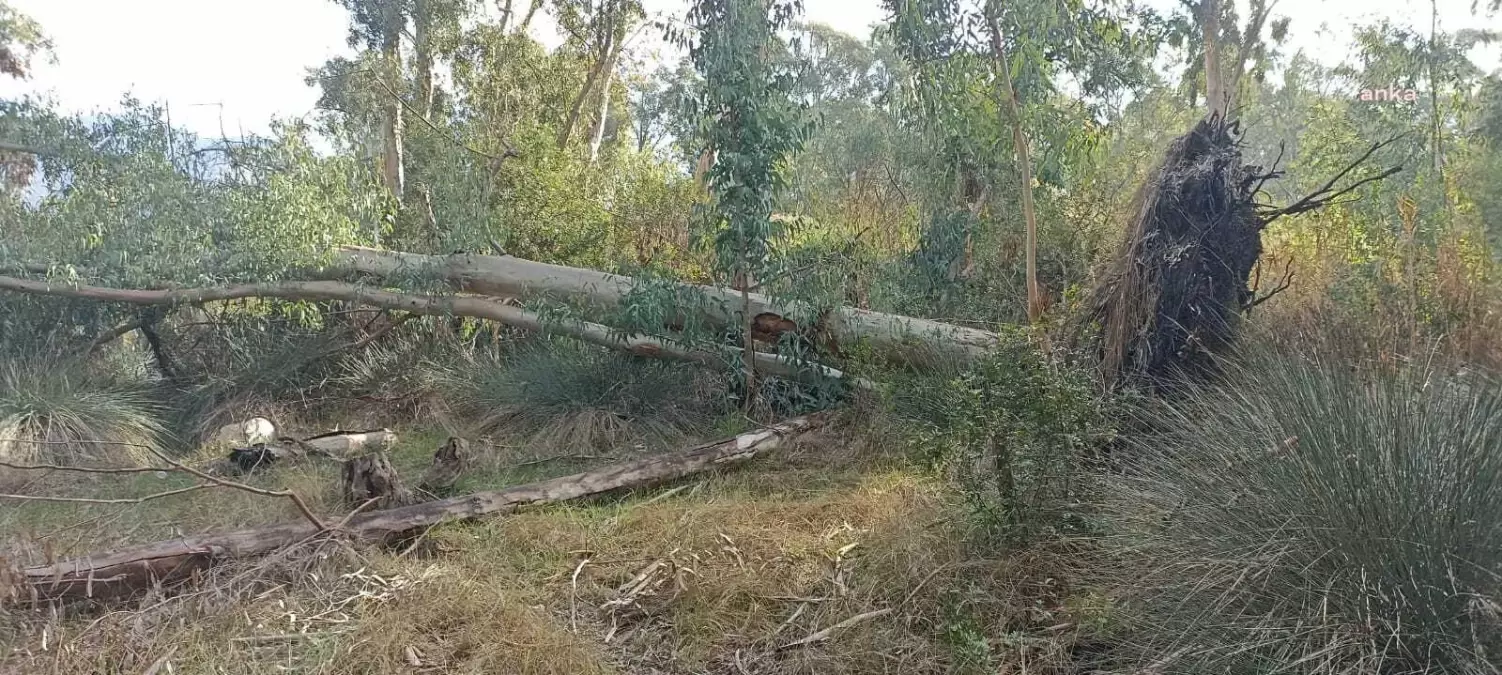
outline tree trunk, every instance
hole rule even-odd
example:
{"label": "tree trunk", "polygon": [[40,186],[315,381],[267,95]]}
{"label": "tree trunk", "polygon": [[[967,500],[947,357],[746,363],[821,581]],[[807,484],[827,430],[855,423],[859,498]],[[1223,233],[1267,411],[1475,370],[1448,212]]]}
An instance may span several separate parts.
{"label": "tree trunk", "polygon": [[1223,71],[1220,66],[1219,39],[1219,17],[1220,13],[1218,0],[1201,0],[1201,21],[1205,53],[1204,63],[1208,109],[1210,114],[1224,118],[1226,114],[1228,102],[1222,80]]}
{"label": "tree trunk", "polygon": [[467,470],[472,458],[468,441],[458,437],[450,437],[447,442],[436,451],[430,467],[419,484],[419,489],[431,496],[445,496],[451,493],[458,478]]}
{"label": "tree trunk", "polygon": [[400,4],[392,2],[388,5],[382,48],[386,71],[385,76],[391,79],[387,86],[390,94],[385,101],[385,108],[382,120],[382,177],[384,186],[399,202],[404,195],[403,136],[402,101],[397,97],[404,88],[400,82],[403,69],[400,47],[400,39],[404,18],[399,8]]}
{"label": "tree trunk", "polygon": [[543,4],[543,0],[532,0],[529,10],[517,28],[518,32],[524,32],[528,30],[534,17]]}
{"label": "tree trunk", "polygon": [[413,0],[414,38],[414,46],[417,89],[417,103],[416,108],[423,118],[427,119],[431,118],[434,95],[432,43],[431,29],[432,19],[427,0]]}
{"label": "tree trunk", "polygon": [[611,88],[615,74],[615,66],[621,50],[619,34],[613,34],[609,45],[610,53],[605,66],[604,78],[600,93],[600,101],[598,117],[592,133],[589,159],[591,166],[596,162],[603,142],[605,127],[609,113],[611,94]]}
{"label": "tree trunk", "polygon": [[585,103],[604,70],[609,55],[608,44],[588,73],[582,88],[575,97],[568,116],[557,138],[556,145],[560,150],[566,148],[571,138],[573,130],[577,125]]}
{"label": "tree trunk", "polygon": [[[297,300],[338,300],[432,316],[468,316],[495,321],[527,330],[561,335],[640,356],[675,359],[717,366],[740,355],[739,350],[728,348],[720,352],[689,349],[665,340],[643,336],[620,337],[612,328],[587,322],[553,323],[534,313],[493,300],[473,297],[439,297],[388,292],[342,282],[318,281],[267,283],[211,288],[160,290],[117,289],[36,281],[0,276],[0,289],[39,295],[88,298],[96,300],[146,305],[198,304],[239,298],[268,297]],[[828,367],[796,364],[777,355],[758,352],[754,357],[761,370],[787,379],[810,380],[842,379],[844,373]],[[871,383],[858,379],[851,382],[854,387],[871,388]]]}
{"label": "tree trunk", "polygon": [[[369,274],[382,277],[406,275],[425,270],[449,281],[457,290],[502,297],[558,296],[581,300],[605,309],[618,306],[635,285],[633,278],[591,270],[553,265],[516,258],[467,254],[438,256],[386,251],[360,247],[340,247],[333,272]],[[953,352],[962,357],[981,356],[997,344],[995,333],[923,319],[841,307],[824,311],[799,303],[778,304],[762,294],[748,294],[751,315],[771,314],[785,319],[790,316],[821,317],[811,325],[793,325],[809,339],[819,341],[834,352],[865,341],[879,353],[898,360],[919,364],[930,363],[938,352]],[[706,302],[693,304],[694,317],[722,327],[737,327],[742,298],[737,290],[683,283],[682,289],[704,295]],[[765,363],[759,362],[758,367],[765,372]]]}
{"label": "tree trunk", "polygon": [[1271,10],[1270,5],[1264,0],[1252,0],[1251,6],[1252,12],[1237,54],[1236,63],[1229,74],[1229,80],[1226,85],[1228,101],[1227,111],[1235,110],[1241,99],[1241,82],[1251,53],[1261,39],[1261,34]]}
{"label": "tree trunk", "polygon": [[[536,483],[356,515],[342,529],[357,540],[380,541],[441,523],[509,513],[526,506],[547,504],[668,481],[750,459],[825,424],[825,413],[786,420],[762,429],[687,450],[626,462]],[[91,555],[67,561],[17,570],[10,588],[0,588],[0,599],[39,602],[66,599],[118,597],[187,579],[221,561],[263,555],[321,534],[319,528],[304,520],[231,532],[185,537]]]}
{"label": "tree trunk", "polygon": [[707,189],[707,177],[709,171],[715,163],[717,154],[715,149],[711,147],[704,150],[699,156],[696,162],[694,173],[694,181],[700,191]]}
{"label": "tree trunk", "polygon": [[1011,76],[1011,65],[1006,52],[998,19],[993,14],[989,19],[992,44],[998,70],[998,80],[1003,86],[1003,97],[1010,112],[1012,133],[1016,158],[1022,179],[1021,197],[1025,227],[1025,276],[1027,299],[1027,314],[1030,323],[1037,323],[1046,307],[1046,301],[1041,291],[1038,279],[1036,262],[1037,242],[1037,226],[1033,198],[1033,191],[1029,149],[1022,126],[1020,107]]}

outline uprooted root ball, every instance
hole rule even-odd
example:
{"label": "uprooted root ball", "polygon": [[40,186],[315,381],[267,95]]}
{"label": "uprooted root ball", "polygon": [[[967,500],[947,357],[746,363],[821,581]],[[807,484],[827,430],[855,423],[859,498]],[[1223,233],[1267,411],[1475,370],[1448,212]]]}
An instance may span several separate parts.
{"label": "uprooted root ball", "polygon": [[1252,203],[1258,169],[1243,164],[1235,126],[1210,117],[1171,145],[1159,169],[1139,191],[1135,218],[1128,230],[1127,240],[1094,293],[1089,321],[1097,324],[1102,375],[1107,384],[1164,385],[1175,376],[1204,369],[1212,356],[1233,341],[1238,317],[1248,297],[1247,279],[1262,250],[1259,236],[1262,225]]}

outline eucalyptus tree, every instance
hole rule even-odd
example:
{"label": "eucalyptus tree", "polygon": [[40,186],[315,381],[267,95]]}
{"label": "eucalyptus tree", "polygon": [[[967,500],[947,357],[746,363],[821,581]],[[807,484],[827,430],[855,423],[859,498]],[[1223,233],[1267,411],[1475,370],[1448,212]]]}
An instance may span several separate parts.
{"label": "eucalyptus tree", "polygon": [[585,106],[593,96],[598,111],[589,136],[590,161],[594,162],[598,157],[607,122],[618,64],[634,29],[647,17],[639,0],[555,0],[559,26],[567,36],[565,47],[576,50],[591,63],[584,84],[575,95],[567,118],[559,131],[556,145],[561,149],[566,148],[582,118]]}
{"label": "eucalyptus tree", "polygon": [[[412,115],[426,121],[432,115],[438,92],[433,75],[438,57],[453,52],[462,20],[475,11],[473,0],[333,0],[351,12],[348,45],[361,51],[354,60],[339,58],[330,61],[309,80],[323,88],[322,108],[364,112],[362,123],[373,124],[380,149],[380,173],[382,184],[398,203],[407,196],[405,151],[406,117]],[[403,50],[404,38],[409,36],[411,58]]]}
{"label": "eucalyptus tree", "polygon": [[35,20],[17,11],[6,2],[0,1],[0,73],[17,79],[26,79],[30,76],[33,59],[39,57],[52,58],[52,43]]}
{"label": "eucalyptus tree", "polygon": [[[52,59],[52,45],[38,23],[29,17],[16,11],[5,2],[0,0],[0,74],[21,80],[30,79],[33,59],[40,57]],[[17,191],[25,187],[36,168],[33,150],[4,136],[10,131],[0,122],[0,188]]]}
{"label": "eucalyptus tree", "polygon": [[801,8],[801,0],[697,0],[687,17],[695,33],[689,41],[689,57],[704,81],[693,109],[700,139],[716,154],[704,177],[715,200],[705,214],[715,236],[715,250],[719,269],[735,278],[742,294],[744,354],[745,405],[753,403],[755,387],[754,347],[749,289],[768,267],[772,242],[782,227],[772,217],[776,196],[785,186],[785,168],[789,159],[801,149],[810,131],[803,104],[793,99],[797,73],[774,56],[786,49],[778,33],[790,27]]}
{"label": "eucalyptus tree", "polygon": [[[1093,6],[1074,0],[1031,0],[1013,3],[987,2],[975,6],[955,0],[885,0],[891,34],[909,69],[902,87],[905,116],[933,136],[944,162],[935,170],[954,185],[952,196],[931,200],[930,209],[944,215],[935,224],[953,223],[956,210],[973,221],[996,195],[991,188],[998,172],[1014,171],[1015,194],[1023,209],[1027,266],[1028,316],[1036,319],[1045,301],[1036,270],[1037,224],[1031,208],[1035,169],[1038,187],[1062,187],[1071,168],[1079,166],[1100,135],[1094,119],[1104,99],[1145,79],[1149,43],[1126,25],[1124,7],[1109,4]],[[951,282],[971,268],[968,225],[964,257],[951,259],[947,276]],[[1010,163],[993,150],[1004,142],[1014,148]],[[1062,86],[1066,79],[1078,84],[1073,97]]]}
{"label": "eucalyptus tree", "polygon": [[1278,57],[1278,48],[1286,42],[1290,21],[1289,17],[1274,17],[1272,13],[1278,0],[1248,0],[1249,12],[1244,22],[1236,10],[1236,3],[1220,0],[1179,0],[1180,10],[1168,18],[1164,35],[1165,43],[1181,52],[1183,69],[1179,87],[1191,106],[1196,104],[1203,90],[1207,106],[1223,116],[1237,113],[1249,87],[1262,82]]}

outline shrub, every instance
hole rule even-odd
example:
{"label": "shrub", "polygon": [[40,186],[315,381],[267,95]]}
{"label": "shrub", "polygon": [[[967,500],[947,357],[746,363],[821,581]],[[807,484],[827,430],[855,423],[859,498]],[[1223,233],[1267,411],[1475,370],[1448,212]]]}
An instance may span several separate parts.
{"label": "shrub", "polygon": [[1111,484],[1108,513],[1125,529],[1124,550],[1139,554],[1134,597],[1148,634],[1133,642],[1166,673],[1492,673],[1502,651],[1502,384],[1444,377],[1427,368],[1360,369],[1323,357],[1295,358],[1253,353],[1216,385],[1201,385],[1188,399],[1147,411],[1158,432],[1130,441],[1137,460]]}
{"label": "shrub", "polygon": [[82,364],[46,359],[31,361],[12,359],[0,362],[0,458],[15,463],[105,464],[128,465],[151,460],[147,447],[157,447],[162,430],[150,392],[143,384],[85,369]]}
{"label": "shrub", "polygon": [[723,403],[710,393],[699,370],[689,366],[622,354],[565,339],[539,339],[521,344],[502,357],[481,353],[435,367],[440,389],[457,411],[474,419],[480,433],[514,433],[527,437],[532,445],[563,450],[595,449],[681,440],[685,436],[706,426]]}
{"label": "shrub", "polygon": [[[941,424],[931,424],[923,439],[937,461],[952,474],[988,529],[1010,543],[1023,544],[1042,536],[1078,531],[1085,524],[1083,506],[1091,484],[1082,468],[1090,450],[1100,444],[1110,430],[1104,408],[1088,375],[1047,358],[1019,334],[1005,339],[1002,347],[952,381],[940,400],[943,406]],[[925,412],[931,417],[937,410],[931,405]]]}

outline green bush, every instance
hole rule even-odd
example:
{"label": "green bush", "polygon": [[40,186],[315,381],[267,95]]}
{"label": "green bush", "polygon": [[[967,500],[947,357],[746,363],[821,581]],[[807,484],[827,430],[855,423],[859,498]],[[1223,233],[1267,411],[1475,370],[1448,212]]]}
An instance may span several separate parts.
{"label": "green bush", "polygon": [[80,363],[53,359],[25,360],[14,358],[0,362],[0,459],[21,464],[50,463],[78,465],[126,465],[143,463],[153,459],[146,448],[157,448],[163,429],[156,415],[157,407],[145,384],[87,369]]}
{"label": "green bush", "polygon": [[929,418],[939,417],[939,424],[930,423],[922,439],[934,459],[953,476],[989,531],[1010,544],[1024,544],[1042,537],[1081,531],[1086,523],[1084,507],[1092,485],[1084,468],[1089,452],[1105,439],[1110,429],[1104,407],[1089,376],[1047,357],[1020,334],[1006,337],[1002,347],[958,376],[919,412]]}
{"label": "green bush", "polygon": [[1148,421],[1160,431],[1130,441],[1135,460],[1109,489],[1108,513],[1124,530],[1122,550],[1141,566],[1129,566],[1144,635],[1132,643],[1164,673],[1496,673],[1502,658],[1502,384],[1452,378],[1423,367],[1372,372],[1322,357],[1302,359],[1255,353],[1214,386],[1199,386],[1190,398],[1149,411]]}

